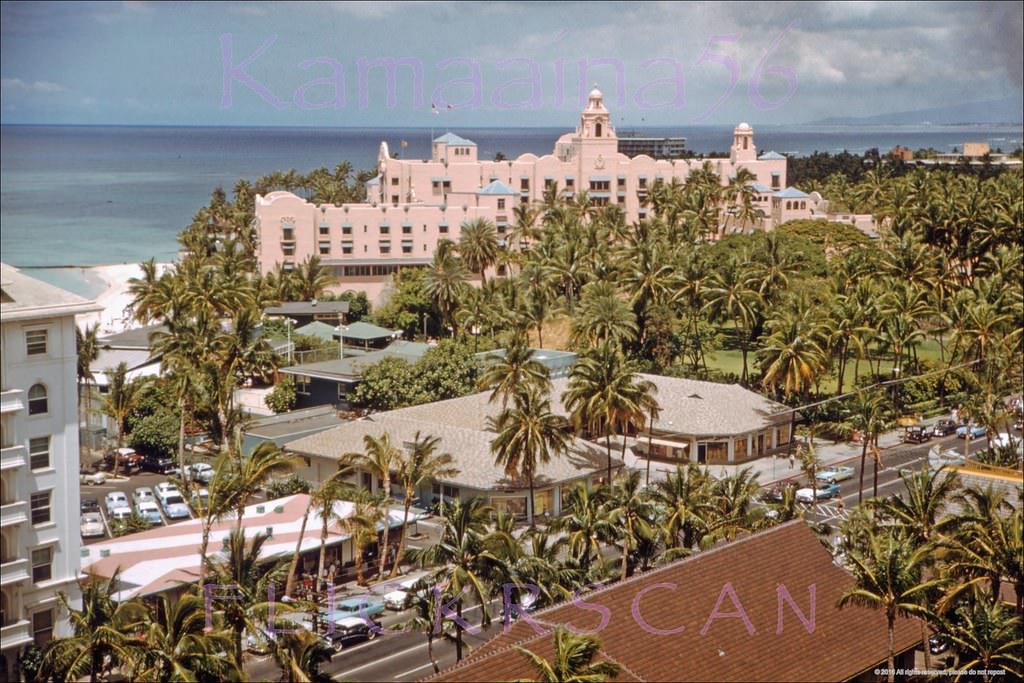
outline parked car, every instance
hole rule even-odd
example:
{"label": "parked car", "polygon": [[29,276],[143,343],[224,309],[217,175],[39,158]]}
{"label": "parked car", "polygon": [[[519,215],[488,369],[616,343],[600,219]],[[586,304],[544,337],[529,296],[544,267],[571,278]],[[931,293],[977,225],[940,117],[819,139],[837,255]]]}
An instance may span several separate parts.
{"label": "parked car", "polygon": [[407,577],[399,582],[396,588],[382,596],[386,608],[397,611],[403,610],[408,606],[412,587],[423,579],[422,575]]}
{"label": "parked car", "polygon": [[942,653],[949,649],[949,643],[946,637],[942,634],[935,634],[930,636],[928,640],[930,654],[937,655]]}
{"label": "parked car", "polygon": [[983,425],[971,424],[969,425],[962,425],[956,429],[956,434],[958,437],[965,438],[969,430],[971,439],[976,439],[985,436],[987,430]]}
{"label": "parked car", "polygon": [[100,506],[98,500],[93,497],[83,497],[80,501],[80,513],[99,512],[100,510]]}
{"label": "parked car", "polygon": [[927,442],[933,436],[932,431],[923,426],[908,427],[904,436],[904,441],[910,443],[920,443]]}
{"label": "parked car", "polygon": [[332,621],[331,626],[325,635],[335,650],[340,650],[349,643],[373,640],[377,635],[377,629],[381,628],[380,624],[373,620],[360,617],[342,617]]}
{"label": "parked car", "polygon": [[112,515],[114,510],[119,509],[127,509],[130,513],[130,507],[127,496],[122,492],[114,491],[107,494],[105,498],[105,505],[108,515]]}
{"label": "parked car", "polygon": [[88,473],[80,474],[80,483],[87,485],[102,485],[106,483],[108,476],[106,473],[101,471],[102,472]]}
{"label": "parked car", "polygon": [[142,466],[144,460],[143,456],[137,453],[134,449],[125,447],[126,448],[119,448],[104,455],[104,466],[108,469],[112,470],[116,467],[118,471],[128,473],[138,471]]}
{"label": "parked car", "polygon": [[136,503],[136,510],[139,516],[143,518],[148,523],[153,526],[162,525],[164,521],[160,513],[159,507],[154,500],[144,500]]}
{"label": "parked car", "polygon": [[159,504],[168,519],[181,519],[190,517],[190,512],[188,507],[180,493],[176,489],[158,497]]}
{"label": "parked car", "polygon": [[349,617],[354,617],[359,618],[379,616],[385,612],[385,606],[384,602],[368,596],[359,596],[340,601],[334,607],[334,611],[331,615],[331,620],[341,619]]}
{"label": "parked car", "polygon": [[853,477],[855,473],[855,469],[851,466],[840,465],[838,466],[829,466],[819,470],[816,473],[816,479],[824,481],[842,481]]}
{"label": "parked car", "polygon": [[200,510],[205,510],[209,503],[209,491],[204,487],[193,492],[191,500],[193,507]]}
{"label": "parked car", "polygon": [[166,481],[158,483],[154,488],[157,498],[163,497],[172,493],[180,495],[180,491],[174,482]]}
{"label": "parked car", "polygon": [[139,503],[146,502],[156,503],[156,497],[153,491],[150,487],[138,487],[133,491],[132,496],[133,503],[137,506]]}
{"label": "parked car", "polygon": [[933,436],[940,437],[946,436],[955,432],[958,426],[952,419],[942,419],[935,424],[932,429]]}
{"label": "parked car", "polygon": [[193,463],[193,464],[186,466],[188,477],[202,483],[207,484],[212,480],[214,473],[214,469],[209,463]]}
{"label": "parked car", "polygon": [[88,538],[101,537],[105,536],[105,529],[101,515],[97,512],[88,512],[81,515],[80,524],[80,533],[83,538]]}
{"label": "parked car", "polygon": [[143,469],[160,474],[166,474],[175,469],[175,463],[173,459],[167,456],[156,454],[147,454],[143,461]]}
{"label": "parked car", "polygon": [[810,504],[816,500],[829,499],[839,495],[840,491],[839,485],[835,481],[829,480],[828,482],[819,480],[813,490],[809,487],[799,489],[796,493],[796,501]]}
{"label": "parked car", "polygon": [[134,513],[130,507],[119,507],[108,512],[108,520],[111,524],[125,520],[132,516]]}

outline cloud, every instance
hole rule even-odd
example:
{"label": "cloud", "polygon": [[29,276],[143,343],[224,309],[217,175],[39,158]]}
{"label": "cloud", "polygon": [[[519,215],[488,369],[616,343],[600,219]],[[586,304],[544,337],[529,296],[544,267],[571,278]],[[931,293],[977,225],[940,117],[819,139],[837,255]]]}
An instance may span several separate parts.
{"label": "cloud", "polygon": [[0,86],[3,90],[39,94],[52,94],[68,92],[68,88],[60,84],[54,82],[38,80],[37,81],[27,82],[19,78],[2,78],[0,81]]}
{"label": "cloud", "polygon": [[229,11],[233,14],[247,16],[262,17],[267,15],[268,11],[263,7],[248,5],[229,5]]}

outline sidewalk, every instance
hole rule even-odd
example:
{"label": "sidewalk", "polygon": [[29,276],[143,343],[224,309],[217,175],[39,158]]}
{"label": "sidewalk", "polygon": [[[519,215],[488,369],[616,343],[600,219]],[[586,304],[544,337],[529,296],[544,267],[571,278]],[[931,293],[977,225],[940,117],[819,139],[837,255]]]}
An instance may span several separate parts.
{"label": "sidewalk", "polygon": [[[734,465],[709,465],[708,470],[713,476],[720,477],[731,476],[744,469],[749,469],[758,475],[758,481],[763,486],[770,486],[778,482],[794,478],[805,477],[798,458],[794,458],[792,466],[788,454],[784,452],[777,455],[766,456],[752,461]],[[822,439],[815,439],[815,446],[821,466],[844,464],[854,461],[859,461],[863,447],[860,443],[844,442],[834,442]],[[879,449],[883,452],[902,443],[903,428],[898,428],[880,435],[878,441]],[[676,469],[676,464],[652,461],[650,465],[652,482],[666,479],[667,475]],[[626,464],[630,469],[646,471],[647,463],[646,459],[634,455],[631,449],[627,449]],[[942,415],[937,417],[922,420],[921,424],[930,425],[947,416]]]}

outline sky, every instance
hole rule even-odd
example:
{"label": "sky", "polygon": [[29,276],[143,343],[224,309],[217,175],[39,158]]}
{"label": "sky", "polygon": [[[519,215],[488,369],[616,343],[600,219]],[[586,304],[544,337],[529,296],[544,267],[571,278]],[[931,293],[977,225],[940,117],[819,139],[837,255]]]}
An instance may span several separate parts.
{"label": "sky", "polygon": [[443,117],[445,126],[562,126],[575,120],[585,94],[598,83],[617,125],[733,124],[737,122],[793,124],[835,116],[863,116],[1022,96],[1024,3],[868,2],[773,3],[456,2],[376,2],[302,3],[0,2],[0,117],[3,123],[283,126],[430,126]]}

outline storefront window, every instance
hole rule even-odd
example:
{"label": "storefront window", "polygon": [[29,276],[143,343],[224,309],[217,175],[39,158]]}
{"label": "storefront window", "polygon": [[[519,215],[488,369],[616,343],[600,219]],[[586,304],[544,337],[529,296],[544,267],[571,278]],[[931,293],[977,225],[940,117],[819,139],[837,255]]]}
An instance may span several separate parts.
{"label": "storefront window", "polygon": [[536,491],[534,494],[534,505],[535,515],[539,517],[546,515],[550,515],[554,514],[553,505],[553,491],[549,489],[544,491]]}
{"label": "storefront window", "polygon": [[514,515],[518,518],[525,518],[527,513],[526,504],[527,498],[523,496],[521,497],[513,497],[491,498],[490,505],[494,508],[495,512],[503,512]]}
{"label": "storefront window", "polygon": [[734,445],[734,454],[735,460],[745,459],[747,456],[747,437],[743,437],[735,440]]}
{"label": "storefront window", "polygon": [[782,446],[788,444],[790,441],[790,426],[791,425],[788,424],[778,427],[777,431],[778,435],[778,440],[777,445]]}
{"label": "storefront window", "polygon": [[711,442],[707,444],[707,463],[725,463],[728,459],[728,442]]}

